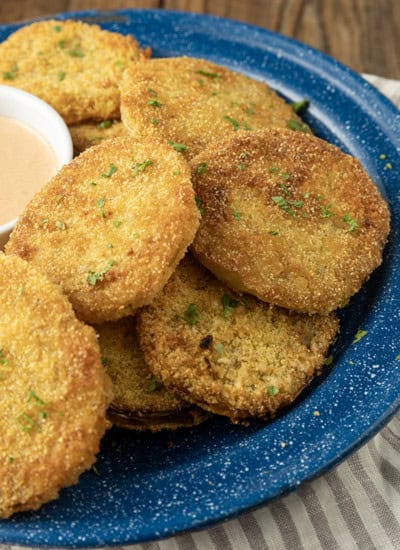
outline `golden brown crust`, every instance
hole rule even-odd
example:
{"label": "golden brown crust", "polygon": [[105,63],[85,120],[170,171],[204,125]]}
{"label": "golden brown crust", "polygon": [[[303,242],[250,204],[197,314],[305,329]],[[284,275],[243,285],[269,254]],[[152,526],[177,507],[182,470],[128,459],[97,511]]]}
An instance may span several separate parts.
{"label": "golden brown crust", "polygon": [[14,253],[30,261],[46,272],[51,280],[60,284],[81,319],[94,323],[117,319],[132,314],[137,308],[149,303],[166,282],[193,239],[198,225],[199,214],[195,204],[189,169],[185,160],[169,146],[143,140],[139,142],[128,137],[111,139],[87,150],[60,171],[34,198],[21,216],[6,247],[7,253]]}
{"label": "golden brown crust", "polygon": [[267,302],[298,311],[326,313],[344,305],[382,261],[382,252],[389,230],[389,210],[377,189],[357,160],[343,153],[337,148],[311,135],[279,129],[268,129],[241,135],[214,145],[191,161],[193,182],[203,212],[200,227],[192,247],[195,254],[201,262],[234,289],[250,293]]}
{"label": "golden brown crust", "polygon": [[120,95],[118,85],[124,70],[131,63],[143,56],[135,38],[103,30],[99,26],[71,20],[59,21],[49,20],[39,22],[23,27],[8,37],[0,46],[0,83],[17,87],[38,96],[53,106],[68,124],[89,119],[100,120],[120,117]]}
{"label": "golden brown crust", "polygon": [[112,120],[108,119],[100,122],[88,121],[68,126],[69,128],[74,148],[75,156],[88,148],[98,144],[105,140],[116,137],[121,137],[129,135],[129,133],[127,129],[120,120]]}
{"label": "golden brown crust", "polygon": [[140,348],[136,332],[136,322],[134,318],[129,317],[116,321],[94,326],[98,334],[103,363],[113,383],[114,397],[108,411],[108,418],[117,426],[130,429],[158,431],[162,429],[175,429],[185,426],[192,426],[206,419],[208,415],[179,398],[172,395],[154,376],[149,369]]}
{"label": "golden brown crust", "polygon": [[245,297],[234,294],[195,261],[187,257],[182,261],[166,286],[152,304],[139,312],[139,337],[146,361],[153,372],[168,388],[178,393],[183,397],[212,412],[228,416],[234,421],[255,417],[271,416],[280,408],[291,403],[322,366],[325,354],[338,329],[338,322],[334,314],[327,316],[299,314],[270,306],[250,296]]}
{"label": "golden brown crust", "polygon": [[270,126],[287,127],[288,121],[292,120],[307,130],[290,106],[265,84],[203,59],[181,57],[173,58],[152,59],[147,62],[131,65],[125,73],[121,86],[121,118],[133,134],[138,137],[149,135],[186,146],[187,150],[182,151],[186,158],[190,159],[211,144],[225,138],[229,135]]}
{"label": "golden brown crust", "polygon": [[101,363],[95,331],[77,320],[69,303],[57,286],[50,282],[32,266],[15,256],[5,256],[0,253],[0,425],[0,517],[7,517],[15,512],[37,508],[49,500],[56,498],[61,488],[76,483],[80,474],[94,463],[100,440],[108,424],[105,415],[111,396],[111,385]]}

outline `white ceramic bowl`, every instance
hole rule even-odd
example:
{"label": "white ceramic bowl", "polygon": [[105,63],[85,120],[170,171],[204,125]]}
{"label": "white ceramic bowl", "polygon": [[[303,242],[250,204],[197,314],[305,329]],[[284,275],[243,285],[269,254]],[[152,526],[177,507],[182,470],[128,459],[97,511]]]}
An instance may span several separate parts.
{"label": "white ceramic bowl", "polygon": [[[53,149],[57,159],[57,168],[59,169],[65,164],[70,162],[73,156],[73,149],[71,137],[67,127],[60,115],[49,105],[37,97],[19,89],[8,86],[0,85],[0,116],[14,119],[29,126],[45,138]],[[16,223],[17,219],[13,219],[4,224],[0,224],[0,250],[2,250],[10,234]]]}

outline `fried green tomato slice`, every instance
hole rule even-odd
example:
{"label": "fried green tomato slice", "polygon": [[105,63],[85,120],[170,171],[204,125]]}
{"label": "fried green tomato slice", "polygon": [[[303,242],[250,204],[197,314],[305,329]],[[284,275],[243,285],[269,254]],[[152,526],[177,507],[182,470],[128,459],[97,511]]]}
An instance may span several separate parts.
{"label": "fried green tomato slice", "polygon": [[250,293],[267,302],[301,312],[326,313],[346,304],[381,262],[383,249],[389,232],[389,214],[388,207],[371,180],[358,161],[328,143],[309,134],[279,129],[267,129],[235,137],[222,143],[211,146],[192,161],[193,182],[202,213],[201,224],[192,248],[198,259],[208,268],[235,290]]}
{"label": "fried green tomato slice", "polygon": [[95,331],[76,319],[71,306],[59,288],[32,266],[16,256],[6,256],[0,252],[0,492],[0,518],[6,518],[17,512],[39,508],[43,503],[56,498],[61,488],[77,483],[79,476],[95,462],[100,440],[109,424],[106,419],[106,410],[111,399],[111,383],[103,368]]}
{"label": "fried green tomato slice", "polygon": [[54,107],[68,124],[88,119],[101,120],[120,117],[120,96],[118,84],[126,67],[144,55],[133,37],[103,30],[99,26],[71,20],[60,21],[48,20],[24,26],[8,37],[0,46],[0,83],[19,88],[38,96]]}
{"label": "fried green tomato slice", "polygon": [[199,223],[199,213],[195,203],[189,168],[184,159],[168,145],[143,140],[138,142],[128,137],[111,139],[88,149],[59,171],[57,175],[44,186],[28,205],[18,222],[7,245],[6,252],[16,254],[31,262],[47,274],[52,281],[61,285],[80,318],[91,323],[99,323],[124,317],[133,313],[137,308],[149,303],[166,282],[193,239]]}
{"label": "fried green tomato slice", "polygon": [[123,124],[120,120],[107,119],[100,122],[88,121],[68,126],[71,136],[75,155],[79,154],[88,148],[98,144],[105,140],[117,137],[121,137],[129,135],[128,129]]}
{"label": "fried green tomato slice", "polygon": [[173,395],[156,379],[147,366],[137,338],[135,317],[128,317],[117,321],[95,326],[95,330],[98,334],[103,363],[113,383],[114,397],[108,411],[108,418],[115,425],[123,428],[156,432],[163,429],[172,430],[182,427],[189,427],[206,420],[209,416],[206,412]]}
{"label": "fried green tomato slice", "polygon": [[212,412],[227,416],[235,422],[253,417],[271,417],[282,407],[289,405],[322,367],[327,350],[338,330],[338,322],[334,314],[326,316],[295,313],[266,304],[250,296],[241,296],[232,292],[199,264],[185,257],[166,286],[152,304],[139,312],[139,337],[146,361],[154,375],[164,383],[167,388],[179,394],[184,398]]}
{"label": "fried green tomato slice", "polygon": [[155,59],[130,66],[124,74],[124,78],[121,84],[121,113],[122,119],[133,135],[139,137],[149,135],[162,138],[190,159],[211,144],[216,143],[229,135],[267,127],[293,127],[308,132],[308,128],[294,112],[292,108],[266,84],[202,59],[180,57]]}

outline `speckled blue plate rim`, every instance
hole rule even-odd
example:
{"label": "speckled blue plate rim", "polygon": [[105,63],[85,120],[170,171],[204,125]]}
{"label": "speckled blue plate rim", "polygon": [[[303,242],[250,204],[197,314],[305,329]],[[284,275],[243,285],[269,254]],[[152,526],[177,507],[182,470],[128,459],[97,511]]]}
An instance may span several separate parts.
{"label": "speckled blue plate rim", "polygon": [[[119,10],[112,12],[89,11],[57,15],[60,19],[77,18],[99,23],[105,28],[134,35],[143,46],[151,45],[156,56],[187,55],[206,58],[266,81],[285,97],[292,101],[307,96],[312,102],[305,118],[319,135],[358,157],[389,202],[392,216],[392,229],[383,264],[341,315],[342,331],[332,350],[334,363],[310,391],[305,391],[295,404],[269,424],[256,423],[248,428],[233,426],[227,421],[217,418],[195,429],[182,430],[173,435],[139,436],[112,431],[105,437],[99,461],[103,477],[99,479],[90,472],[84,474],[77,486],[63,490],[60,499],[44,506],[37,512],[22,514],[0,522],[0,541],[20,545],[77,547],[127,544],[162,538],[190,529],[199,529],[253,508],[296,488],[303,482],[333,467],[375,434],[400,408],[400,369],[398,335],[400,324],[399,176],[400,114],[391,103],[358,75],[338,62],[303,44],[260,28],[212,16],[153,10]],[[1,40],[20,25],[0,26]],[[354,343],[354,336],[359,328],[363,337]]]}

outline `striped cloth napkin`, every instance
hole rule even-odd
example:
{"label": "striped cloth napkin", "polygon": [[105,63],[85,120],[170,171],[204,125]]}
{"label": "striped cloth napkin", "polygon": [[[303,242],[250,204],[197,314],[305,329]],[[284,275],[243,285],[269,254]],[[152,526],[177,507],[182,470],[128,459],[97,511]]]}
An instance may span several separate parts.
{"label": "striped cloth napkin", "polygon": [[[187,533],[162,541],[121,547],[125,550],[400,550],[400,413],[387,426],[364,446],[336,468],[314,480],[305,483],[296,491],[252,512],[245,513],[237,519],[222,523],[203,531]],[[388,80],[372,75],[363,76],[378,88],[400,107],[400,81]],[[15,547],[0,544],[0,550],[10,550]]]}

